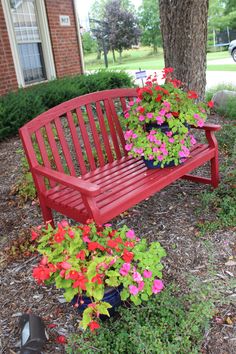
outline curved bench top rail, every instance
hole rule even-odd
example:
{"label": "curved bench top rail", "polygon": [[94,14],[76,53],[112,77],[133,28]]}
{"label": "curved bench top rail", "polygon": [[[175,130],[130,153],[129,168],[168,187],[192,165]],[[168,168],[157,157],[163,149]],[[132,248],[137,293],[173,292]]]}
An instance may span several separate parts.
{"label": "curved bench top rail", "polygon": [[103,101],[107,99],[117,99],[137,97],[137,93],[135,88],[118,88],[120,89],[105,90],[88,94],[74,98],[68,101],[62,103],[52,108],[47,111],[42,113],[27,123],[19,130],[23,132],[27,130],[31,134],[38,129],[57,117],[67,113],[68,111],[72,111],[79,107],[89,104],[95,103],[99,101]]}
{"label": "curved bench top rail", "polygon": [[[82,175],[115,160],[127,155],[125,148],[125,141],[119,115],[120,115],[127,109],[127,100],[131,100],[137,96],[136,89],[116,89],[112,90],[106,90],[89,94],[72,99],[57,106],[39,115],[19,130],[27,152],[28,159],[32,161],[34,166],[40,164],[44,166],[72,176]],[[49,183],[53,185],[54,181]],[[27,144],[24,143],[27,139]]]}

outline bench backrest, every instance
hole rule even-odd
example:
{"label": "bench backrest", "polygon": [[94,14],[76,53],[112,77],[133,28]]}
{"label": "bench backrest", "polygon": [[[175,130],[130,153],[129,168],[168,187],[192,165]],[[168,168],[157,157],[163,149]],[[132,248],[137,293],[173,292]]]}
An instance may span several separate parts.
{"label": "bench backrest", "polygon": [[23,126],[20,130],[20,134],[29,163],[31,167],[39,164],[73,176],[83,175],[97,168],[122,157],[126,154],[125,147],[125,142],[120,118],[127,109],[127,102],[137,96],[136,89],[114,89],[88,94],[65,102],[43,113]]}

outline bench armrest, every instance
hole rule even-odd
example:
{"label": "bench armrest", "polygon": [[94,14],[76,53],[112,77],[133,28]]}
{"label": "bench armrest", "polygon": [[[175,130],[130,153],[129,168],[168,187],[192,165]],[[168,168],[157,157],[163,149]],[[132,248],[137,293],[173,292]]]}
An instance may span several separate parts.
{"label": "bench armrest", "polygon": [[207,131],[217,131],[221,129],[221,126],[219,125],[214,124],[210,123],[205,123],[203,127],[198,127],[191,125],[191,128],[204,130]]}
{"label": "bench armrest", "polygon": [[87,182],[80,178],[68,175],[62,173],[43,166],[35,166],[37,167],[33,167],[33,172],[40,175],[53,180],[64,185],[73,189],[79,190],[82,194],[84,194],[88,196],[95,196],[100,194],[101,193],[101,189],[97,184],[93,183]]}

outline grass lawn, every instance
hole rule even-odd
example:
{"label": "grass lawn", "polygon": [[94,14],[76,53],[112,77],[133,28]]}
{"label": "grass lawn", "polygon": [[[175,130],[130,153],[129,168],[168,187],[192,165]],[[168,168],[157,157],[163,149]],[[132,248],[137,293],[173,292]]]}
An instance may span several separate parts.
{"label": "grass lawn", "polygon": [[[118,53],[117,56],[117,62],[113,63],[112,55],[109,51],[108,56],[109,69],[130,70],[137,70],[141,69],[154,70],[162,69],[164,66],[163,50],[159,49],[157,54],[154,54],[150,47],[142,47],[139,49],[124,50],[122,57],[122,62],[120,65],[118,62]],[[233,64],[217,64],[211,63],[211,61],[230,58],[228,51],[218,52],[208,53],[207,57],[208,65],[207,70],[214,71],[236,71],[236,64],[232,63]],[[104,67],[104,59],[98,60],[96,58],[96,52],[85,56],[85,66],[86,70],[96,70]]]}

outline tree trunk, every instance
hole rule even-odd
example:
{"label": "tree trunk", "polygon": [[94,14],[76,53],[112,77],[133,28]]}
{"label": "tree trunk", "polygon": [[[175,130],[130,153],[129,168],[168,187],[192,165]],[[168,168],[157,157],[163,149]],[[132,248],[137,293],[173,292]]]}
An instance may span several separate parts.
{"label": "tree trunk", "polygon": [[100,60],[101,60],[101,54],[102,52],[99,48],[97,51],[97,58],[95,59]]}
{"label": "tree trunk", "polygon": [[119,62],[121,65],[122,61],[122,50],[123,49],[119,50]]}
{"label": "tree trunk", "polygon": [[112,49],[113,61],[114,64],[116,62],[115,51],[116,50]]}
{"label": "tree trunk", "polygon": [[165,66],[174,68],[174,76],[186,84],[188,89],[197,91],[201,99],[204,98],[206,82],[206,60],[207,38],[207,26],[208,4],[209,0],[159,0],[161,24],[161,29],[163,41]]}

